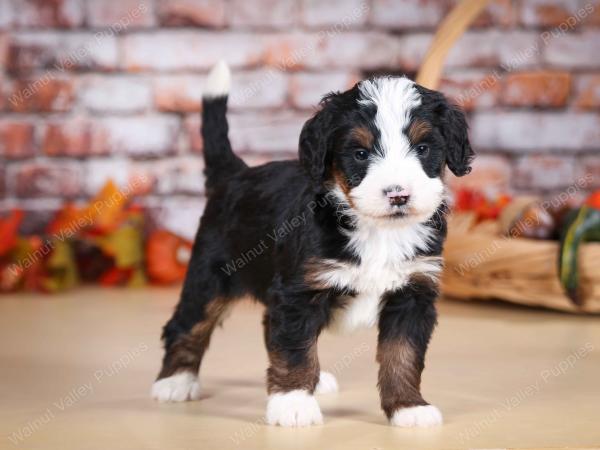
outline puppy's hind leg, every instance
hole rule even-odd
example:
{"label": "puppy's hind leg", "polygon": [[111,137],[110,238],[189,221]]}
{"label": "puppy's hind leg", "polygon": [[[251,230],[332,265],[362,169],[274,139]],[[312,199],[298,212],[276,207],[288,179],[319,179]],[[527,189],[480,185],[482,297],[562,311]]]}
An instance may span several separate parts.
{"label": "puppy's hind leg", "polygon": [[200,387],[198,380],[198,374],[202,359],[209,345],[211,335],[214,329],[221,321],[231,302],[229,299],[218,295],[215,289],[206,286],[202,289],[195,283],[195,287],[186,282],[178,305],[172,317],[163,329],[163,338],[165,346],[165,354],[163,359],[162,368],[152,388],[152,397],[161,402],[175,402],[199,399]]}

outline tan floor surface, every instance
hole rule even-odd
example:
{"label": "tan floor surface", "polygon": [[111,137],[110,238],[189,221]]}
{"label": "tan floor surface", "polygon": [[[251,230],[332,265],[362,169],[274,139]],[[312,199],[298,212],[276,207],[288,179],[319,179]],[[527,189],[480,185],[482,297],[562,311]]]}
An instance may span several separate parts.
{"label": "tan floor surface", "polygon": [[118,291],[78,290],[59,297],[28,296],[0,297],[0,449],[278,449],[364,449],[590,447],[600,447],[600,319],[505,306],[441,302],[439,323],[428,355],[423,387],[426,399],[442,408],[446,424],[434,429],[399,429],[386,426],[375,386],[377,366],[374,362],[375,329],[344,337],[324,334],[319,349],[322,367],[336,372],[342,392],[319,397],[326,425],[307,429],[284,429],[265,426],[261,420],[265,405],[264,375],[267,363],[260,330],[260,306],[239,304],[223,329],[217,330],[202,370],[203,396],[201,401],[182,404],[156,404],[147,395],[162,356],[159,341],[160,328],[169,316],[177,296],[176,289]]}

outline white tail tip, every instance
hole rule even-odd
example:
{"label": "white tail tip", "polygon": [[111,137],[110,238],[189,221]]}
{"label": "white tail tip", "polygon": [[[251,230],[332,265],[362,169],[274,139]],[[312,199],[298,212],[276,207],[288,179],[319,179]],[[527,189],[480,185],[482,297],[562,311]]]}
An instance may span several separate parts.
{"label": "white tail tip", "polygon": [[231,79],[230,71],[228,66],[222,59],[211,69],[206,82],[203,96],[206,98],[214,98],[228,95],[230,89]]}

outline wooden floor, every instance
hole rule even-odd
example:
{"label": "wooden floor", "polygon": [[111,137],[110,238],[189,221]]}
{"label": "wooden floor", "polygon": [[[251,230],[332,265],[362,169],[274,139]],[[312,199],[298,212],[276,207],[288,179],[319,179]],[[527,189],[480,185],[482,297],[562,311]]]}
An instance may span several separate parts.
{"label": "wooden floor", "polygon": [[600,447],[600,319],[506,306],[440,302],[440,319],[428,356],[424,380],[424,396],[443,411],[446,424],[434,429],[399,429],[388,426],[379,407],[375,384],[377,367],[374,362],[375,330],[367,330],[348,337],[324,335],[319,346],[321,366],[337,374],[342,392],[319,397],[326,425],[305,429],[284,429],[265,426],[262,421],[266,400],[264,381],[266,359],[260,327],[260,307],[241,303],[223,328],[216,332],[208,354],[202,372],[203,396],[200,401],[183,404],[156,404],[149,397],[149,389],[158,369],[161,356],[159,329],[168,318],[177,297],[177,289],[123,291],[78,290],[58,297],[32,296],[0,296],[0,449],[95,449],[360,449]]}

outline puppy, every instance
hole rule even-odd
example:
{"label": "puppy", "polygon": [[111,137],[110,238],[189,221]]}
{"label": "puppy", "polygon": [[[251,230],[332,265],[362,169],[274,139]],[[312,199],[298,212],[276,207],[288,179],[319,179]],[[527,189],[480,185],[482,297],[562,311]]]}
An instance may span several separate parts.
{"label": "puppy", "polygon": [[366,326],[378,326],[377,359],[379,366],[378,384],[382,409],[393,426],[433,426],[442,423],[440,411],[422,398],[420,384],[425,354],[436,320],[436,302],[443,244],[446,234],[446,192],[443,179],[446,165],[457,177],[469,173],[472,156],[464,114],[441,95],[402,77],[377,77],[361,81],[347,92],[326,94],[317,113],[304,124],[299,141],[299,160],[281,161],[250,168],[231,151],[226,114],[230,75],[227,66],[220,62],[209,75],[203,101],[202,128],[208,201],[198,231],[180,301],[163,331],[165,356],[151,395],[160,401],[185,401],[199,398],[198,372],[213,331],[235,300],[249,295],[265,305],[264,338],[270,365],[267,371],[268,401],[266,419],[270,425],[303,426],[322,423],[322,416],[314,392],[338,389],[334,376],[319,370],[317,339],[325,328],[347,331]]}

